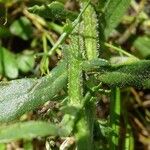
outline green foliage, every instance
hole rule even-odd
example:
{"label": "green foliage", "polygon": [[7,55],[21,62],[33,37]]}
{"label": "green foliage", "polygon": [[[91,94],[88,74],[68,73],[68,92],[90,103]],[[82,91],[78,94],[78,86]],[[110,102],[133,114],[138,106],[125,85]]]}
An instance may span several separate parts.
{"label": "green foliage", "polygon": [[[97,58],[98,54],[98,43],[97,38],[98,34],[97,25],[98,24],[97,17],[96,13],[93,6],[91,5],[90,4],[83,15],[83,34],[85,38],[84,43],[85,44],[86,56],[88,59],[89,60],[96,58]],[[83,6],[84,4],[86,2],[83,2]]]}
{"label": "green foliage", "polygon": [[3,66],[2,55],[3,51],[1,49],[0,54],[0,75],[4,74],[3,73]]}
{"label": "green foliage", "polygon": [[130,64],[131,64],[135,62],[139,61],[139,59],[135,57],[131,57],[121,56],[114,56],[116,57],[111,57],[110,62],[111,64],[115,65],[119,64],[123,65],[127,64],[125,65]]}
{"label": "green foliage", "polygon": [[35,61],[34,56],[32,50],[31,52],[29,51],[24,51],[24,53],[22,54],[17,55],[17,62],[19,70],[20,70],[25,73],[26,73],[30,71],[34,68],[35,64]]}
{"label": "green foliage", "polygon": [[142,36],[144,37],[139,37],[135,40],[133,45],[137,50],[139,53],[141,57],[142,55],[142,58],[148,58],[150,55],[150,38],[147,36]]}
{"label": "green foliage", "polygon": [[0,143],[4,143],[16,140],[23,139],[21,138],[28,140],[32,139],[39,136],[40,137],[46,136],[49,135],[57,136],[59,135],[63,136],[65,135],[64,130],[63,130],[55,125],[51,124],[47,122],[37,121],[28,121],[30,122],[18,123],[17,123],[10,125],[0,127]]}
{"label": "green foliage", "polygon": [[98,78],[99,78],[99,80],[106,84],[107,84],[114,87],[122,87],[133,86],[139,88],[144,88],[144,82],[148,79],[150,78],[150,61],[148,60],[142,60],[140,61],[134,62],[130,64],[112,66],[110,70],[106,73],[103,74],[101,73]]}
{"label": "green foliage", "polygon": [[19,74],[19,70],[25,73],[26,73],[30,71],[34,68],[35,62],[34,56],[32,50],[31,52],[27,51],[26,51],[22,54],[16,55],[11,52],[7,49],[3,47],[0,47],[0,75],[4,75],[3,74],[7,77],[11,79],[17,78]]}
{"label": "green foliage", "polygon": [[20,0],[0,0],[1,3],[7,3],[5,4],[9,5],[18,1]]}
{"label": "green foliage", "polygon": [[16,20],[11,24],[10,28],[10,32],[15,35],[23,39],[23,40],[27,40],[31,38],[33,30],[32,31],[32,26],[29,20],[25,17],[21,17],[20,19]]}
{"label": "green foliage", "polygon": [[3,26],[0,26],[0,37],[9,37],[11,35],[9,29]]}
{"label": "green foliage", "polygon": [[0,144],[0,149],[3,150],[7,149],[6,148],[6,145],[3,143]]}
{"label": "green foliage", "polygon": [[110,144],[111,149],[118,149],[119,142],[120,136],[120,122],[121,106],[121,102],[120,89],[118,88],[114,88],[112,91],[111,99],[110,114],[110,126],[112,130],[112,132],[110,132],[110,138],[111,136],[110,140],[109,138]]}
{"label": "green foliage", "polygon": [[100,1],[101,8],[100,12],[101,11],[100,21],[101,27],[104,33],[105,38],[109,38],[108,37],[110,34],[118,24],[121,20],[121,19],[123,16],[128,7],[129,7],[131,0],[107,0],[101,4],[101,0]]}
{"label": "green foliage", "polygon": [[[14,54],[10,52],[6,49],[2,47],[0,47],[1,55],[1,73],[3,73],[8,77],[11,78],[17,78],[18,74],[18,70],[17,65],[15,58],[15,55]],[[3,72],[2,71],[3,69]]]}
{"label": "green foliage", "polygon": [[24,79],[16,80],[8,82],[1,82],[0,85],[0,97],[1,101],[0,106],[0,122],[13,120],[18,117],[22,115],[24,113],[34,109],[47,101],[52,98],[63,88],[66,83],[66,78],[67,80],[66,73],[64,70],[66,66],[66,65],[64,62],[57,67],[51,72],[51,74],[47,76],[40,79]]}
{"label": "green foliage", "polygon": [[110,63],[106,60],[105,59],[95,58],[97,59],[93,59],[88,61],[83,61],[82,64],[82,68],[86,71],[90,71],[100,69],[98,70],[105,69],[106,69],[110,67]]}
{"label": "green foliage", "polygon": [[[124,19],[118,29],[117,27],[130,4],[131,0],[98,0],[64,1],[57,1],[53,2],[40,0],[28,1],[1,1],[4,7],[2,19],[5,19],[6,25],[0,25],[0,80],[1,78],[0,87],[0,143],[6,143],[22,139],[24,148],[28,147],[33,148],[32,139],[41,137],[46,145],[47,149],[55,149],[59,145],[61,149],[75,148],[80,150],[105,149],[117,149],[120,147],[124,149],[128,148],[133,149],[133,136],[127,114],[127,107],[123,107],[125,98],[121,96],[122,92],[122,88],[133,87],[141,90],[150,89],[150,76],[149,43],[149,36],[145,35],[137,37],[136,40],[133,35],[128,42],[120,46],[126,49],[131,47],[131,53],[111,44],[117,42],[117,38],[121,36],[118,32],[122,33],[122,29],[129,25],[124,23]],[[146,58],[148,60],[141,60],[132,54],[132,47],[141,54],[142,58]],[[145,105],[139,99],[136,92],[131,91],[141,109]],[[130,89],[124,90],[129,103],[134,97],[128,98],[130,94]],[[122,129],[121,124],[124,125],[124,133],[120,134]],[[143,114],[149,114],[148,110],[144,109]],[[107,48],[102,55],[103,45]],[[111,34],[115,28],[118,34]],[[74,7],[72,12],[66,7]],[[2,144],[0,149],[4,149],[6,145]],[[73,141],[66,141],[73,136]],[[131,6],[136,9],[134,1]],[[133,26],[136,19],[132,18]],[[121,116],[124,121],[120,123]],[[51,139],[53,140],[53,148],[51,148],[52,144]],[[21,8],[17,9],[20,4]],[[17,80],[7,81],[11,79]],[[100,103],[100,107],[96,104]],[[80,13],[76,13],[79,11],[80,6]]]}
{"label": "green foliage", "polygon": [[74,20],[77,16],[77,14],[73,12],[69,11],[65,9],[63,4],[59,2],[52,2],[51,4],[47,5],[38,6],[36,5],[32,7],[31,6],[28,10],[32,13],[36,14],[46,19],[57,20],[63,20],[69,18],[70,20]]}

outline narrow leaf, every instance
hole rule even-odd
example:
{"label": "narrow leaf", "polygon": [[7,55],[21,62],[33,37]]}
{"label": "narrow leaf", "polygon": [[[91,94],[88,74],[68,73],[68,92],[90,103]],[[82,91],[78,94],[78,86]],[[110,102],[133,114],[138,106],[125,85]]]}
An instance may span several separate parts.
{"label": "narrow leaf", "polygon": [[3,73],[3,60],[2,62],[3,56],[2,58],[3,54],[3,52],[4,51],[0,50],[0,75],[4,74]]}
{"label": "narrow leaf", "polygon": [[102,68],[100,69],[105,69],[110,67],[110,63],[106,60],[105,59],[95,58],[97,59],[93,59],[88,61],[83,61],[82,64],[82,68],[86,71],[90,71],[98,69]]}
{"label": "narrow leaf", "polygon": [[16,80],[8,82],[1,82],[0,85],[0,122],[5,121],[9,121],[14,119],[29,111],[34,109],[43,104],[47,101],[54,97],[66,84],[67,79],[66,72],[64,71],[66,67],[66,63],[65,62],[61,63],[60,64],[60,65],[51,71],[51,73],[47,76],[40,79],[24,79]]}
{"label": "narrow leaf", "polygon": [[37,121],[28,121],[30,122],[18,123],[13,124],[6,126],[4,126],[0,127],[0,143],[4,143],[14,141],[14,140],[25,139],[29,140],[38,137],[42,137],[50,135],[56,136],[60,135],[63,136],[64,134],[64,130],[63,130],[56,125],[51,124],[47,122]]}
{"label": "narrow leaf", "polygon": [[100,74],[98,78],[104,83],[111,86],[116,87],[116,86],[120,87],[124,87],[133,86],[139,88],[144,88],[144,85],[149,85],[145,83],[150,79],[150,61],[148,60],[142,60],[134,63],[124,65],[120,65],[112,66],[109,70],[109,67],[107,70]]}
{"label": "narrow leaf", "polygon": [[112,132],[110,132],[109,143],[110,141],[110,147],[113,149],[117,149],[118,147],[120,136],[120,122],[121,106],[121,99],[120,90],[119,88],[116,88],[112,89],[111,97],[110,110],[110,127],[112,128]]}

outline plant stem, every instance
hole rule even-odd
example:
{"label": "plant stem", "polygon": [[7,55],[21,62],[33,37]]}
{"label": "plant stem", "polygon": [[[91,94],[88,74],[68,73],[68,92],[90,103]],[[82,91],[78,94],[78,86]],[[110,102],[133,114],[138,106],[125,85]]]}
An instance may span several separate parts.
{"label": "plant stem", "polygon": [[123,150],[134,150],[134,139],[132,131],[132,129],[129,123],[129,118],[128,120],[129,116],[127,108],[127,105],[129,96],[129,92],[128,91],[126,98],[124,99],[123,106],[126,106],[124,107],[122,113],[123,111],[123,116],[125,124],[125,137],[123,143],[124,141],[123,146]]}
{"label": "plant stem", "polygon": [[[75,126],[75,136],[77,143],[77,147],[79,150],[83,150],[88,148],[91,145],[89,144],[88,143],[88,130],[87,123],[84,116],[84,110],[81,110],[81,109],[83,102],[83,92],[82,81],[83,83],[82,75],[81,56],[81,51],[79,41],[80,43],[79,36],[77,35],[72,35],[70,39],[71,44],[69,45],[68,52],[68,94],[69,98],[68,105],[72,107],[76,108],[76,110],[72,112],[70,119],[72,120],[72,122],[76,123]],[[78,114],[80,110],[80,117]],[[79,30],[79,27],[76,29]],[[71,124],[72,126],[72,123]]]}
{"label": "plant stem", "polygon": [[126,124],[127,122],[126,128],[125,141],[124,146],[124,150],[134,150],[134,137],[133,136],[131,127],[127,121]]}
{"label": "plant stem", "polygon": [[121,101],[120,94],[120,89],[116,87],[116,89],[115,87],[112,91],[112,95],[110,107],[110,125],[112,129],[112,133],[113,132],[110,136],[111,136],[109,140],[109,142],[110,150],[116,150],[117,147],[119,143],[120,131],[120,116],[121,110],[120,105]]}
{"label": "plant stem", "polygon": [[53,22],[49,22],[48,25],[49,28],[60,34],[64,33],[63,32],[63,26],[57,24]]}
{"label": "plant stem", "polygon": [[[44,74],[49,73],[49,61],[47,56],[45,56],[47,55],[43,55],[41,62],[40,61],[40,66],[41,74]],[[43,44],[43,48],[44,54],[48,53],[47,52],[48,48],[47,47],[47,42],[46,35],[47,34],[43,33],[42,40]]]}
{"label": "plant stem", "polygon": [[[82,105],[84,105],[84,109],[82,110],[82,114],[79,121],[77,125],[77,128],[78,130],[76,134],[76,138],[78,139],[77,144],[77,148],[83,150],[91,150],[94,148],[93,141],[93,134],[94,120],[95,116],[94,111],[95,110],[93,101],[90,101],[92,97],[87,91],[85,98],[86,100],[83,101],[86,103]],[[86,58],[90,61],[95,60],[93,59],[98,59],[97,44],[97,30],[95,24],[97,24],[97,21],[96,14],[92,5],[89,5],[85,11],[83,15],[83,22],[80,24],[84,27],[81,28],[84,40],[84,44],[82,45],[82,43],[80,44],[81,46],[85,51]],[[82,2],[82,6],[83,8],[86,4],[86,2]],[[104,63],[104,60],[98,61]],[[88,98],[86,99],[86,95]],[[83,46],[84,45],[84,48]]]}
{"label": "plant stem", "polygon": [[49,56],[53,55],[55,51],[59,46],[59,45],[63,43],[64,41],[73,30],[80,21],[82,16],[82,15],[88,6],[90,2],[90,0],[86,3],[86,5],[85,6],[78,16],[76,20],[75,18],[75,20],[72,24],[72,25],[68,27],[68,30],[63,32],[61,36],[60,36],[58,40],[48,53]]}
{"label": "plant stem", "polygon": [[108,43],[105,43],[105,46],[109,48],[111,48],[126,55],[126,56],[135,58],[139,59],[138,58],[131,54],[120,48],[115,46]]}

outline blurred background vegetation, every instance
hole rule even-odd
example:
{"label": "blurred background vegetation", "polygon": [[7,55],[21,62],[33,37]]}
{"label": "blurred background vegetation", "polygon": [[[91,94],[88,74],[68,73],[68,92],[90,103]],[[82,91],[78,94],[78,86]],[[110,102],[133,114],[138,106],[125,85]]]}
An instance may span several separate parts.
{"label": "blurred background vegetation", "polygon": [[[74,0],[56,0],[60,2],[55,9],[56,12],[46,11],[43,14],[42,11],[38,10],[38,6],[43,5],[43,8],[52,2],[52,0],[0,0],[0,81],[7,81],[12,79],[16,79],[30,77],[40,77],[49,73],[51,69],[55,67],[57,63],[62,57],[62,53],[60,49],[57,49],[56,53],[51,58],[45,57],[42,54],[50,50],[61,34],[65,26],[68,22],[72,21],[78,16],[80,9],[78,2]],[[107,42],[121,48],[141,59],[150,59],[150,0],[132,0],[130,6],[121,20],[120,23],[107,39]],[[135,145],[135,150],[150,149],[150,90],[140,90],[131,87],[122,90],[122,96],[123,106],[128,110],[129,122],[131,128],[132,128]],[[17,149],[34,149],[38,150],[45,149],[58,149],[64,139],[57,137],[47,137],[45,138],[36,138],[31,141],[27,141],[21,140],[0,145],[0,149],[16,150]],[[48,120],[55,123],[59,122],[62,115],[59,109],[59,104],[57,100],[52,102],[48,102],[43,106],[21,117],[19,121],[32,120]],[[102,119],[108,118],[109,110],[109,101],[107,95],[102,95],[98,98],[102,99],[101,103],[98,100],[96,108],[97,118]],[[113,49],[103,44],[101,56],[108,59],[112,58],[112,56],[116,56],[116,53]],[[122,120],[121,135],[124,136],[125,122]],[[95,130],[95,141],[98,142],[96,132]],[[105,140],[101,142],[105,145]],[[101,0],[100,4],[105,2]],[[100,9],[101,5],[97,7]],[[54,5],[49,7],[55,7]]]}

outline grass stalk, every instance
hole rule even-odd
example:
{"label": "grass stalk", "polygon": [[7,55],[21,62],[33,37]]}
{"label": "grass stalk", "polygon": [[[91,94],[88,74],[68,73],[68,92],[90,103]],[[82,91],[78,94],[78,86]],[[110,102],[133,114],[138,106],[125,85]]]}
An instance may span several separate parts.
{"label": "grass stalk", "polygon": [[110,150],[116,150],[118,148],[120,133],[120,116],[121,110],[120,105],[121,101],[120,94],[120,89],[116,87],[116,89],[115,87],[112,91],[112,94],[110,106],[110,125],[112,129],[112,135],[111,133],[109,141],[110,143]]}

